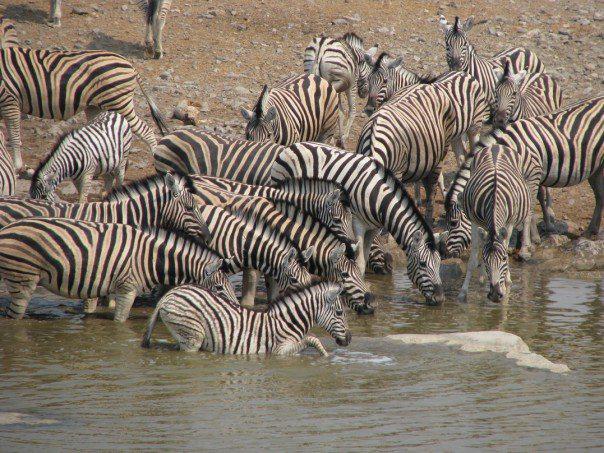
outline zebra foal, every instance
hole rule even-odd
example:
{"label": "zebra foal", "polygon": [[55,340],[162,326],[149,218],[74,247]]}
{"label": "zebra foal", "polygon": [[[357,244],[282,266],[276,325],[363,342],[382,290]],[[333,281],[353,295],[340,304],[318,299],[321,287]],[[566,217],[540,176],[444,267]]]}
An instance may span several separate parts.
{"label": "zebra foal", "polygon": [[132,135],[130,127],[123,117],[117,112],[103,112],[93,119],[90,123],[83,127],[72,131],[60,138],[45,159],[41,161],[32,178],[29,197],[46,199],[50,201],[56,201],[55,189],[64,180],[72,180],[78,190],[80,203],[87,201],[87,196],[92,179],[99,176],[103,176],[105,183],[104,191],[102,197],[107,195],[115,183],[120,187],[123,183],[132,140]]}
{"label": "zebra foal", "polygon": [[127,225],[98,223],[64,219],[27,218],[17,221],[0,230],[0,276],[6,284],[12,300],[6,312],[9,317],[19,319],[23,317],[32,294],[39,284],[57,295],[73,298],[88,299],[107,296],[116,303],[114,321],[125,322],[136,296],[159,285],[175,286],[186,283],[202,283],[223,266],[222,259],[199,243],[176,233],[160,230],[141,231]]}
{"label": "zebra foal", "polygon": [[271,305],[265,313],[248,309],[219,297],[206,290],[188,285],[176,288],[165,295],[158,303],[149,321],[142,343],[142,347],[149,347],[153,329],[159,316],[179,345],[181,350],[192,352],[202,350],[219,354],[263,354],[292,355],[312,346],[325,356],[329,355],[318,338],[308,333],[315,324],[322,327],[333,337],[338,345],[347,346],[351,340],[351,335],[339,296],[341,289],[339,285],[331,283],[320,283],[280,298]]}

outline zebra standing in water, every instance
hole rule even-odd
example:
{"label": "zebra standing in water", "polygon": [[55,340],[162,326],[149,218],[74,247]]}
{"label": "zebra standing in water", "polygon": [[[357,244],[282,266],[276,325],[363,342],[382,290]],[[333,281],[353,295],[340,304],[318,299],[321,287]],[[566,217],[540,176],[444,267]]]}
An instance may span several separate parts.
{"label": "zebra standing in water", "polygon": [[450,71],[463,71],[476,78],[484,90],[487,102],[491,105],[495,100],[495,91],[497,80],[493,71],[493,67],[503,67],[506,61],[509,61],[510,69],[514,72],[525,70],[532,73],[539,73],[544,72],[544,66],[540,59],[530,50],[518,47],[506,50],[488,58],[479,56],[467,38],[467,34],[472,28],[474,24],[474,16],[469,17],[463,24],[457,16],[453,25],[449,24],[445,17],[441,15],[439,22],[444,34],[447,61]]}
{"label": "zebra standing in water", "polygon": [[[360,97],[364,99],[367,95],[367,77],[372,67],[367,63],[366,54],[370,59],[377,51],[377,45],[365,51],[362,39],[354,33],[347,33],[339,38],[316,37],[305,50],[304,57],[304,69],[306,73],[316,75],[328,81],[338,93],[339,101],[339,125],[342,136],[342,146],[347,139],[355,116],[355,89]],[[347,115],[344,114],[344,96],[346,96],[348,103]]]}
{"label": "zebra standing in water", "polygon": [[0,132],[0,195],[14,195],[16,184],[16,177],[12,161],[7,151],[5,144],[5,139],[1,130]]}
{"label": "zebra standing in water", "polygon": [[475,155],[470,177],[464,191],[459,197],[462,208],[472,223],[472,250],[464,282],[458,297],[462,302],[466,300],[473,271],[477,266],[481,240],[481,236],[478,229],[483,228],[487,233],[482,257],[490,283],[489,299],[494,302],[499,302],[507,297],[511,281],[507,251],[513,228],[521,229],[524,237],[523,246],[530,243],[530,236],[532,203],[531,188],[521,169],[520,155],[508,147],[496,145],[483,149]]}
{"label": "zebra standing in water", "polygon": [[13,22],[8,19],[4,17],[0,16],[0,48],[12,47],[13,46],[18,46],[19,44],[15,27]]}
{"label": "zebra standing in water", "polygon": [[292,355],[312,346],[322,355],[328,355],[318,338],[308,333],[315,324],[322,327],[333,337],[338,345],[347,346],[351,340],[351,335],[339,296],[341,289],[339,285],[331,283],[320,283],[290,294],[274,302],[266,312],[254,311],[220,298],[208,291],[196,287],[186,286],[176,288],[165,295],[158,303],[149,320],[142,343],[142,347],[149,347],[153,329],[159,315],[173,337],[178,341],[181,351],[194,352],[201,350],[222,354],[255,354],[272,353],[280,355]]}
{"label": "zebra standing in water", "polygon": [[151,99],[142,88],[140,77],[131,64],[121,56],[110,52],[100,51],[59,51],[37,50],[19,47],[0,48],[0,114],[4,119],[8,132],[9,145],[16,171],[20,171],[22,166],[20,128],[21,114],[25,113],[36,117],[60,120],[70,118],[84,109],[89,116],[98,113],[98,109],[115,111],[121,114],[129,124],[133,133],[144,141],[152,152],[157,143],[153,131],[135,114],[133,98],[137,83],[146,99],[154,119],[162,132],[167,130],[161,114]]}
{"label": "zebra standing in water", "polygon": [[431,84],[418,84],[405,88],[372,116],[362,131],[357,148],[357,153],[370,157],[396,175],[403,182],[423,182],[427,196],[426,219],[431,225],[433,214],[433,192],[441,173],[441,168],[448,144],[453,144],[454,149],[462,148],[462,136],[467,133],[473,143],[489,116],[489,108],[480,85],[473,77],[461,72],[452,72],[441,77]]}
{"label": "zebra standing in water", "polygon": [[90,123],[83,127],[70,132],[61,137],[46,158],[41,161],[33,176],[30,191],[30,198],[42,198],[52,201],[56,201],[55,189],[64,180],[68,179],[73,181],[79,193],[79,203],[85,202],[93,178],[103,175],[105,182],[103,197],[109,192],[116,182],[119,187],[123,184],[132,138],[130,127],[123,117],[119,113],[113,112],[103,112],[93,119]]}
{"label": "zebra standing in water", "polygon": [[105,296],[115,300],[116,308],[114,319],[122,323],[126,320],[136,296],[143,291],[148,291],[160,284],[174,286],[186,283],[203,283],[224,264],[216,254],[190,239],[165,230],[142,231],[127,225],[86,222],[68,219],[29,218],[16,221],[0,231],[0,276],[6,284],[12,300],[6,314],[13,318],[22,318],[32,295],[38,284],[59,296],[88,299]]}
{"label": "zebra standing in water", "polygon": [[324,142],[335,136],[337,142],[341,142],[342,130],[338,131],[338,95],[334,88],[324,79],[310,73],[290,78],[270,90],[265,84],[253,110],[242,109],[241,113],[247,122],[245,132],[247,140],[262,141],[271,141],[285,146],[302,141],[319,141]]}
{"label": "zebra standing in water", "polygon": [[[477,146],[478,150],[496,144],[512,148],[521,155],[520,163],[525,179],[529,181],[533,196],[539,192],[543,196],[538,186],[551,187],[566,187],[576,185],[587,179],[595,195],[596,205],[586,235],[599,235],[604,205],[604,125],[603,121],[604,95],[573,103],[553,113],[520,120],[510,124],[504,130],[496,130],[480,140]],[[469,179],[472,155],[456,175],[445,202],[448,230],[445,241],[445,247],[448,255],[459,254],[470,242],[470,223],[459,205],[458,195],[463,192]],[[524,246],[524,258],[528,257],[529,243]]]}
{"label": "zebra standing in water", "polygon": [[407,269],[410,280],[415,285],[431,305],[445,300],[440,275],[440,257],[432,230],[420,213],[398,178],[371,158],[324,145],[313,143],[300,143],[289,147],[280,154],[272,168],[271,175],[273,182],[278,184],[290,179],[314,179],[332,182],[347,192],[355,218],[355,231],[361,252],[357,258],[361,272],[365,271],[367,258],[372,240],[382,226],[390,233],[405,252],[408,258]]}

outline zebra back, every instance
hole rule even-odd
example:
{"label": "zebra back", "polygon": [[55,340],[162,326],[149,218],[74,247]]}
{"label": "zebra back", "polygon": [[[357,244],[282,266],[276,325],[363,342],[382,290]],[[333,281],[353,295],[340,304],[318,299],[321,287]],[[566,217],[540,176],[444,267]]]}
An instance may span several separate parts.
{"label": "zebra back", "polygon": [[5,17],[0,17],[0,48],[4,48],[9,47],[18,46],[19,44],[15,27],[13,22]]}
{"label": "zebra back", "polygon": [[14,195],[16,186],[16,176],[13,164],[12,159],[9,155],[5,145],[5,139],[4,134],[0,130],[0,195]]}

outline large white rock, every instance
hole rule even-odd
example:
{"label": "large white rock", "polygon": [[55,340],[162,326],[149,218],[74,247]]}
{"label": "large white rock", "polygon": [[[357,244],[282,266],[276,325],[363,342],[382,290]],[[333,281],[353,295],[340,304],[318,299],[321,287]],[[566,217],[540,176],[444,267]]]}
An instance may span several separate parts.
{"label": "large white rock", "polygon": [[527,344],[517,335],[501,331],[480,331],[474,332],[439,334],[406,334],[390,335],[386,338],[406,344],[444,344],[452,346],[459,346],[463,351],[478,352],[489,351],[506,354],[507,358],[514,359],[519,366],[543,369],[556,373],[563,373],[571,371],[566,364],[554,364],[543,356],[531,352]]}

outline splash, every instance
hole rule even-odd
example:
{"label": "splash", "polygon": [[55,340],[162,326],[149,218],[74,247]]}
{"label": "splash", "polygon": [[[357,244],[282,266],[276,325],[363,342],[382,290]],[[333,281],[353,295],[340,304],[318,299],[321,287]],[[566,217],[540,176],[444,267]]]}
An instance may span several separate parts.
{"label": "splash", "polygon": [[553,363],[541,355],[531,352],[527,344],[518,336],[510,333],[499,331],[479,331],[477,332],[438,334],[408,334],[390,335],[386,338],[408,344],[444,344],[452,346],[460,346],[462,351],[475,352],[489,351],[500,353],[505,353],[507,358],[514,359],[519,366],[548,370],[555,373],[563,373],[571,371],[567,365]]}
{"label": "splash", "polygon": [[32,415],[14,412],[0,412],[0,426],[5,425],[21,424],[28,425],[49,425],[59,423],[57,420],[51,419],[38,418]]}
{"label": "splash", "polygon": [[391,357],[377,355],[366,352],[354,351],[350,351],[342,349],[336,349],[333,356],[331,358],[331,362],[337,364],[361,364],[384,365],[390,365],[394,363],[394,361]]}

